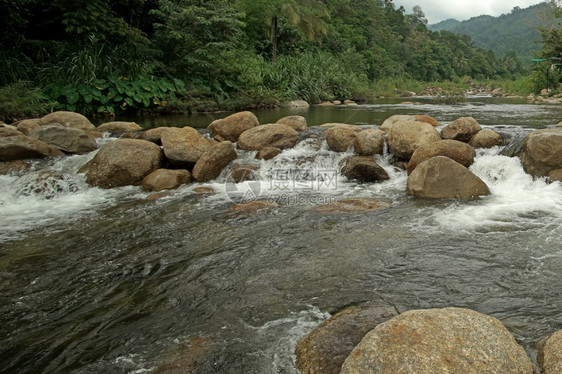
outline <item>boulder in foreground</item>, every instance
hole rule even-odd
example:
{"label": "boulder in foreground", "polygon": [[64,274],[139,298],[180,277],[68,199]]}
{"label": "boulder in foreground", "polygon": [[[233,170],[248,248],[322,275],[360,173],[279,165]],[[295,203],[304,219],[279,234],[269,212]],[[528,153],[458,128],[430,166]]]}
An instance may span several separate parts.
{"label": "boulder in foreground", "polygon": [[413,171],[408,178],[406,192],[409,194],[421,197],[443,199],[469,199],[490,194],[490,190],[482,180],[462,165],[447,157],[443,156],[436,156],[419,164]]}
{"label": "boulder in foreground", "polygon": [[281,149],[285,149],[294,147],[298,139],[298,132],[291,127],[283,124],[266,124],[260,126],[254,127],[242,133],[238,139],[238,146],[240,149],[252,151],[258,151],[266,147],[275,147]]}
{"label": "boulder in foreground", "polygon": [[441,140],[438,132],[433,126],[425,122],[405,121],[400,121],[395,123],[389,131],[388,136],[388,144],[390,152],[391,152],[400,159],[409,160],[412,155],[417,148],[424,145]]}
{"label": "boulder in foreground", "polygon": [[530,174],[536,177],[543,177],[548,175],[550,171],[562,168],[562,128],[551,128],[533,131],[527,136],[524,142],[521,157],[525,171]]}
{"label": "boulder in foreground", "polygon": [[408,164],[407,170],[409,174],[422,162],[436,156],[446,156],[468,168],[473,163],[476,156],[476,153],[473,147],[466,143],[454,140],[441,140],[418,147],[414,152]]}
{"label": "boulder in foreground", "polygon": [[347,308],[325,321],[309,334],[301,339],[298,343],[295,350],[297,358],[297,367],[302,373],[311,374],[338,374],[344,361],[349,354],[368,332],[378,325],[397,315],[395,308],[387,306],[360,305]]}
{"label": "boulder in foreground", "polygon": [[365,336],[345,360],[340,373],[345,374],[372,373],[385,374],[407,373],[426,374],[443,373],[474,374],[534,374],[534,367],[524,350],[499,320],[472,310],[460,308],[446,308],[442,309],[416,310],[408,311],[377,326]]}
{"label": "boulder in foreground", "polygon": [[542,374],[558,374],[562,373],[562,330],[559,330],[541,341],[538,348],[537,360]]}

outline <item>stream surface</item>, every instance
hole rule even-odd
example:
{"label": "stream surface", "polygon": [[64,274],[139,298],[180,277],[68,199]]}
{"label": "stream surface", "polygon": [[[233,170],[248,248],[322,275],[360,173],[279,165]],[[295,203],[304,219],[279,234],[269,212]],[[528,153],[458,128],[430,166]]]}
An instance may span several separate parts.
{"label": "stream surface", "polygon": [[[23,176],[0,176],[0,373],[158,373],[177,366],[194,373],[296,373],[294,350],[297,341],[332,314],[346,306],[366,302],[394,306],[398,311],[455,306],[470,308],[502,320],[534,362],[539,341],[562,325],[562,184],[532,178],[523,172],[519,159],[502,155],[502,147],[479,151],[471,170],[488,184],[493,195],[470,201],[438,201],[418,199],[404,193],[408,175],[392,167],[390,155],[377,156],[377,162],[389,172],[390,181],[372,184],[353,183],[338,175],[339,162],[349,155],[330,152],[324,141],[307,139],[273,159],[259,162],[261,182],[244,182],[235,188],[281,203],[281,207],[252,214],[234,214],[233,190],[225,173],[211,183],[186,185],[153,202],[143,200],[149,195],[136,186],[105,190],[89,187],[77,170],[96,153],[33,162],[32,170]],[[256,112],[261,123],[273,122],[288,114],[306,115],[310,126],[332,121],[374,127],[393,114],[428,114],[446,124],[461,116],[472,116],[485,128],[493,128],[507,138],[520,139],[534,129],[552,126],[562,119],[562,107],[477,97],[459,106],[442,105],[427,98],[411,98],[420,105],[389,102],[349,107],[312,107],[305,111],[277,110]],[[341,198],[376,198],[391,203],[391,207],[369,213],[338,215],[314,212],[315,206]],[[229,113],[150,120],[142,122],[147,127],[162,125],[203,127]],[[240,152],[238,163],[252,160],[255,152]],[[195,187],[213,187],[214,195],[195,193]],[[105,137],[100,144],[115,140]]]}

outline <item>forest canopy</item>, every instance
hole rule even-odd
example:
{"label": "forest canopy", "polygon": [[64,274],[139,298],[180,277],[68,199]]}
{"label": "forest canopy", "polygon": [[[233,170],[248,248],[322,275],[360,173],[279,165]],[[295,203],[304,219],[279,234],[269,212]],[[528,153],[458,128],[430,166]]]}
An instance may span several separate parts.
{"label": "forest canopy", "polygon": [[158,107],[162,109],[191,111],[224,107],[265,106],[292,99],[303,99],[313,102],[336,99],[370,100],[376,93],[376,83],[382,80],[396,78],[427,82],[497,79],[511,79],[523,73],[518,57],[513,51],[499,58],[494,52],[475,47],[470,37],[446,31],[429,31],[423,9],[416,5],[410,15],[390,0],[31,0],[0,0],[0,55],[4,63],[0,73],[0,86],[36,92],[39,100],[48,101],[53,109],[65,109],[86,112],[116,112]]}

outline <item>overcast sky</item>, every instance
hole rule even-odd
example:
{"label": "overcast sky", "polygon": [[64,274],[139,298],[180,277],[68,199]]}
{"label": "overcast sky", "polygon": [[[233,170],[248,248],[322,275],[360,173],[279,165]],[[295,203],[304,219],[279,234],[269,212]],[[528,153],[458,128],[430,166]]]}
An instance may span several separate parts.
{"label": "overcast sky", "polygon": [[396,7],[404,6],[407,14],[411,14],[413,6],[419,5],[425,14],[430,25],[446,19],[453,18],[460,21],[468,19],[475,16],[484,15],[498,16],[502,14],[509,13],[514,7],[518,6],[523,9],[535,4],[543,2],[542,0],[393,0]]}

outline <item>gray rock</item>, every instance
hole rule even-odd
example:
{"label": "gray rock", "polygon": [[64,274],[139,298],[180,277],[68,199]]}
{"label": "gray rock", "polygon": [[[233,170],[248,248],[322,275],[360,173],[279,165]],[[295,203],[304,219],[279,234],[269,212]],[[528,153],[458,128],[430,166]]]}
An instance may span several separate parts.
{"label": "gray rock", "polygon": [[30,132],[30,136],[40,140],[67,153],[80,154],[90,152],[97,149],[97,144],[94,138],[85,131],[81,129],[66,127],[56,124],[51,124],[38,127]]}

